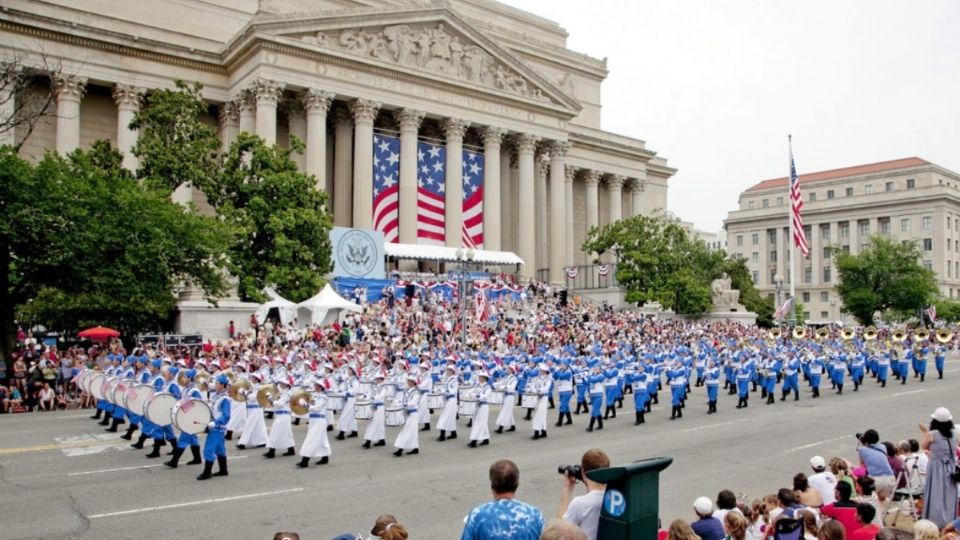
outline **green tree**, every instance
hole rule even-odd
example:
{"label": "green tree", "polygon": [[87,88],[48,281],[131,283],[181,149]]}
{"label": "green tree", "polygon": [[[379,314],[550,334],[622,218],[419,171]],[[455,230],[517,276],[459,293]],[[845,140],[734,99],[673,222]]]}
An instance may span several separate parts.
{"label": "green tree", "polygon": [[936,309],[937,320],[952,323],[960,321],[960,302],[946,298],[941,298],[934,302]]}
{"label": "green tree", "polygon": [[324,276],[332,270],[330,234],[332,219],[327,209],[327,195],[315,188],[315,178],[299,172],[296,165],[290,158],[290,151],[277,147],[269,147],[258,137],[242,133],[231,147],[218,177],[205,191],[209,202],[223,219],[239,229],[237,239],[228,250],[229,268],[239,279],[239,291],[242,297],[257,301],[264,301],[262,290],[267,286],[275,286],[278,293],[294,301],[301,301],[315,294],[324,282]]}
{"label": "green tree", "polygon": [[934,272],[923,267],[920,262],[921,253],[915,242],[898,242],[882,237],[876,236],[871,238],[869,248],[856,255],[835,251],[834,256],[840,279],[837,290],[841,297],[846,311],[852,314],[864,325],[873,324],[875,313],[890,310],[905,313],[915,312],[921,307],[928,305],[938,294]]}
{"label": "green tree", "polygon": [[3,330],[9,344],[14,313],[27,324],[42,324],[50,328],[73,329],[97,323],[115,327],[127,335],[149,329],[159,329],[168,322],[176,303],[173,287],[183,279],[199,285],[211,299],[225,292],[222,255],[230,238],[229,229],[214,218],[200,216],[171,201],[167,193],[142,184],[121,166],[121,155],[106,142],[96,142],[90,151],[76,151],[66,158],[49,152],[37,165],[28,164],[7,147],[0,150],[0,275],[7,277],[2,290]]}

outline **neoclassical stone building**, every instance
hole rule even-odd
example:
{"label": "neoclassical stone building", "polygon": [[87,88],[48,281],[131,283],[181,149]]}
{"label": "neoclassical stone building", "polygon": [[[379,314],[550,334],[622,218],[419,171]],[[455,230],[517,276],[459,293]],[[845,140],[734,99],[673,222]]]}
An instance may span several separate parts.
{"label": "neoclassical stone building", "polygon": [[[373,229],[373,139],[376,132],[399,135],[399,242],[417,244],[417,141],[424,140],[447,146],[446,245],[461,245],[462,148],[470,148],[484,155],[483,229],[486,249],[516,252],[526,263],[520,274],[530,278],[536,269],[548,268],[550,281],[562,282],[564,266],[589,263],[579,248],[591,226],[666,207],[668,180],[675,171],[642,141],[601,130],[601,85],[607,75],[606,62],[566,49],[566,32],[556,23],[491,0],[130,0],[107,2],[92,0],[6,0],[0,8],[0,49],[37,65],[41,56],[61,67],[59,79],[37,86],[36,92],[55,91],[56,115],[43,120],[23,144],[22,154],[34,157],[51,148],[64,153],[106,138],[124,152],[127,167],[138,166],[129,151],[138,136],[126,126],[149,90],[172,87],[176,79],[201,82],[210,105],[208,122],[217,126],[226,146],[242,131],[255,133],[270,143],[288,146],[293,136],[307,145],[297,164],[330,194],[336,225]],[[176,196],[202,204],[201,198],[184,185]],[[3,114],[11,114],[15,102],[9,102]],[[24,132],[9,135],[22,141]]]}

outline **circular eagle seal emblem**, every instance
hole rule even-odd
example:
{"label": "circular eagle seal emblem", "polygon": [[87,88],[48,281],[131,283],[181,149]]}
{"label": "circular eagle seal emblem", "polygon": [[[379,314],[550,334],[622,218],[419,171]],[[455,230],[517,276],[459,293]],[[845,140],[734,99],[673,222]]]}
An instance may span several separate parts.
{"label": "circular eagle seal emblem", "polygon": [[361,230],[350,230],[342,236],[337,247],[336,260],[337,266],[352,276],[359,277],[365,276],[373,271],[377,262],[377,246],[375,240],[367,233]]}

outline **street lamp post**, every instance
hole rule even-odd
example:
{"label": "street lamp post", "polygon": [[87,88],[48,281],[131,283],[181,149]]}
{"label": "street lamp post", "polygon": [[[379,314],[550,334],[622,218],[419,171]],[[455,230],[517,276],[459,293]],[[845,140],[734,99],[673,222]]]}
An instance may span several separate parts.
{"label": "street lamp post", "polygon": [[777,319],[777,323],[778,327],[782,327],[783,314],[778,312],[782,306],[783,281],[783,277],[781,274],[777,273],[774,277],[776,288],[776,304],[775,308],[779,314]]}
{"label": "street lamp post", "polygon": [[449,278],[457,281],[460,294],[461,314],[461,343],[462,349],[466,349],[467,335],[467,311],[466,299],[469,285],[472,281],[469,265],[474,259],[476,254],[474,249],[470,248],[469,249],[457,248],[455,255],[459,266],[449,270],[448,275]]}

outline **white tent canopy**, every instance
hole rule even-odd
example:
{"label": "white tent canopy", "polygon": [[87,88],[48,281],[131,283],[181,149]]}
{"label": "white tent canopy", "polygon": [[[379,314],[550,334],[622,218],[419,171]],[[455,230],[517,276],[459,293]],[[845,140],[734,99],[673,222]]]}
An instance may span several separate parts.
{"label": "white tent canopy", "polygon": [[293,321],[296,316],[297,304],[281,297],[272,287],[265,287],[264,294],[270,299],[265,303],[260,305],[256,313],[256,318],[261,324],[265,322],[268,315],[273,308],[277,309],[280,319],[281,324],[286,325]]}
{"label": "white tent canopy", "polygon": [[358,305],[343,298],[327,283],[318,294],[296,305],[296,311],[299,324],[302,328],[312,324],[321,325],[331,324],[338,319],[343,311],[361,312],[362,308]]}
{"label": "white tent canopy", "polygon": [[[454,262],[458,260],[456,254],[457,248],[444,246],[394,243],[385,243],[384,249],[387,256],[399,259],[407,259]],[[475,250],[473,262],[480,264],[501,265],[515,265],[524,264],[523,260],[512,252],[480,250]]]}

